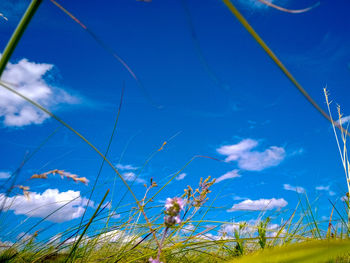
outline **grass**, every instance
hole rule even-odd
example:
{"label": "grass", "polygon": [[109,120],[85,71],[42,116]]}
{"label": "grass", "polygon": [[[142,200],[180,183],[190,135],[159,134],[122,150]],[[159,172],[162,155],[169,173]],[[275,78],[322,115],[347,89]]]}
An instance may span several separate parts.
{"label": "grass", "polygon": [[[20,235],[15,243],[0,243],[0,262],[224,262],[350,262],[349,221],[350,217],[349,194],[343,197],[345,212],[339,210],[334,204],[330,203],[331,213],[328,221],[318,221],[314,213],[314,209],[306,194],[299,196],[299,203],[292,213],[280,211],[269,214],[264,210],[254,221],[237,223],[229,222],[211,221],[204,219],[207,213],[216,209],[210,188],[216,181],[209,178],[200,180],[198,187],[189,187],[178,193],[178,198],[169,199],[165,206],[155,204],[156,197],[190,164],[198,158],[205,158],[221,161],[207,156],[194,156],[163,185],[159,187],[154,180],[145,185],[144,197],[139,201],[131,187],[107,157],[116,127],[121,108],[121,102],[105,155],[95,147],[89,140],[63,120],[44,107],[15,90],[8,84],[0,81],[0,85],[48,114],[54,119],[81,139],[101,157],[100,173],[105,164],[109,165],[124,184],[135,200],[131,210],[129,204],[117,204],[112,210],[112,205],[104,203],[110,190],[107,191],[92,215],[87,221],[83,216],[81,222],[46,240],[38,238],[49,228],[41,228],[41,224],[49,215]],[[328,94],[325,89],[325,94],[329,115],[324,112],[310,97],[233,5],[229,0],[223,0],[228,8],[240,21],[293,83],[320,113],[332,123],[349,193],[350,189],[349,182],[350,167],[347,151],[347,128],[343,128],[341,121],[342,114],[338,106],[339,122],[333,121]],[[0,61],[0,76],[12,53],[41,1],[33,0],[8,44]],[[43,147],[52,134],[32,153],[26,156],[18,169],[14,172],[6,192],[6,197],[17,188],[21,189],[23,194],[30,198],[30,189],[26,186],[15,186],[17,175],[26,162],[42,147]],[[47,179],[49,175],[57,173],[69,179],[85,183],[86,179],[58,170],[52,170],[45,173],[32,175],[32,179]],[[167,144],[166,140],[145,162],[145,167]],[[9,205],[3,197],[1,211],[2,220],[6,215]],[[282,216],[287,216],[288,220],[278,225],[272,224],[273,220]],[[91,190],[89,200],[97,187],[98,175]],[[8,236],[13,235],[24,222],[15,229],[8,232]],[[117,207],[121,218],[115,220]],[[65,204],[51,213],[57,213]],[[340,141],[336,129],[340,129]],[[233,231],[226,231],[226,227]]]}

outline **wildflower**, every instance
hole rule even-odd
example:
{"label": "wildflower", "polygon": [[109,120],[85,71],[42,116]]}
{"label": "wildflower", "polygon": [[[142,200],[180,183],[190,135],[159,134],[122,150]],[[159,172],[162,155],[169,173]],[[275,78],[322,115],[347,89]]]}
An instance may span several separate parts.
{"label": "wildflower", "polygon": [[199,207],[201,206],[208,200],[207,195],[211,192],[209,189],[209,187],[213,185],[215,183],[215,179],[214,178],[211,182],[210,180],[210,176],[204,180],[203,179],[203,178],[200,179],[199,188],[195,189],[197,190],[194,192],[199,194],[196,196],[193,195],[193,206],[195,207]]}
{"label": "wildflower", "polygon": [[168,227],[170,227],[181,222],[180,215],[181,210],[185,209],[184,208],[184,200],[181,198],[175,197],[173,198],[167,198],[165,206],[166,210],[165,211],[166,216],[164,218],[165,225]]}
{"label": "wildflower", "polygon": [[164,263],[158,260],[160,259],[153,259],[152,256],[149,260],[150,263]]}
{"label": "wildflower", "polygon": [[166,210],[165,212],[166,214],[171,216],[175,216],[179,214],[182,209],[183,211],[184,206],[184,202],[182,198],[175,197],[173,198],[167,198],[165,206]]}

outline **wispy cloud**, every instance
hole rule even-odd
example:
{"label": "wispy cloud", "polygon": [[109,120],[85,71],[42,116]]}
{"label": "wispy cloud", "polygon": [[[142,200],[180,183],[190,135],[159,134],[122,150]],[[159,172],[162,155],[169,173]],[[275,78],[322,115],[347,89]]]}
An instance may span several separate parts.
{"label": "wispy cloud", "polygon": [[135,181],[135,182],[144,184],[147,182],[144,179],[137,177],[135,173],[133,172],[126,172],[122,174],[123,178],[127,181]]}
{"label": "wispy cloud", "polygon": [[[51,109],[60,104],[74,104],[80,102],[77,98],[70,95],[62,89],[52,86],[46,81],[45,76],[53,68],[52,64],[30,62],[26,59],[22,59],[16,64],[8,63],[7,67],[3,74],[2,79],[6,82],[14,85],[17,91],[21,93],[45,107]],[[0,116],[3,120],[4,125],[17,127],[35,124],[40,124],[50,117],[50,116],[31,105],[21,98],[4,89],[0,89]]]}
{"label": "wispy cloud", "polygon": [[340,124],[345,124],[349,122],[350,120],[350,116],[344,116],[346,117],[342,117],[342,118],[337,120],[336,123],[338,124],[342,123]]}
{"label": "wispy cloud", "polygon": [[[266,9],[269,7],[265,4],[260,2],[261,1],[255,0],[240,0],[241,3],[252,8],[257,9]],[[272,3],[275,1],[273,0],[267,0],[268,2]]]}
{"label": "wispy cloud", "polygon": [[253,149],[258,146],[258,142],[255,140],[249,139],[245,139],[237,144],[229,145],[224,145],[217,149],[217,153],[227,156],[225,160],[227,162],[236,161],[240,169],[251,171],[260,171],[270,167],[276,166],[282,162],[286,155],[284,148],[275,146],[271,146],[263,151],[254,151]]}
{"label": "wispy cloud", "polygon": [[305,193],[305,189],[303,187],[297,186],[293,186],[289,184],[284,184],[283,187],[285,190],[292,191],[299,193]]}
{"label": "wispy cloud", "polygon": [[111,214],[111,218],[116,219],[122,218],[121,217],[121,215],[119,214],[115,214],[115,212],[112,216]]}
{"label": "wispy cloud", "polygon": [[[0,194],[0,204],[6,200],[5,210],[12,210],[17,215],[26,215],[26,216],[43,218],[54,212],[52,215],[45,219],[46,220],[58,223],[72,220],[73,219],[81,217],[88,202],[88,198],[81,197],[80,192],[71,190],[65,192],[61,192],[57,189],[47,189],[42,194],[33,192],[29,192],[29,199],[22,195],[6,198],[4,194]],[[94,206],[94,202],[91,200],[89,206]]]}
{"label": "wispy cloud", "polygon": [[182,180],[188,175],[186,173],[182,173],[180,174],[174,179],[178,180]]}
{"label": "wispy cloud", "polygon": [[334,196],[336,193],[331,190],[330,191],[330,186],[328,185],[329,186],[325,186],[319,185],[321,186],[317,186],[314,188],[318,191],[323,191],[327,192],[329,196]]}
{"label": "wispy cloud", "polygon": [[129,164],[125,165],[118,163],[116,166],[117,169],[122,170],[136,170],[139,168],[132,165]]}
{"label": "wispy cloud", "polygon": [[230,171],[221,176],[216,179],[215,183],[218,183],[225,180],[233,178],[240,177],[241,175],[239,174],[237,169]]}
{"label": "wispy cloud", "polygon": [[249,199],[249,198],[238,196],[234,196],[233,199],[234,200],[238,201],[243,200]]}
{"label": "wispy cloud", "polygon": [[11,173],[6,171],[0,171],[0,179],[7,179],[11,177]]}
{"label": "wispy cloud", "polygon": [[227,210],[229,212],[244,210],[253,211],[259,211],[270,210],[285,207],[288,203],[283,198],[277,199],[274,198],[270,199],[266,199],[252,200],[248,199],[241,202],[237,204],[234,204],[232,208]]}

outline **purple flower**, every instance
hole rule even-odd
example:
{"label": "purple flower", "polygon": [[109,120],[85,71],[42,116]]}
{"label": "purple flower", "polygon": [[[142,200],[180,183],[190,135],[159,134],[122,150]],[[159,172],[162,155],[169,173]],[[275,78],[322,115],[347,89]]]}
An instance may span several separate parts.
{"label": "purple flower", "polygon": [[183,211],[184,206],[184,202],[182,198],[175,197],[173,198],[167,198],[165,206],[166,210],[165,213],[171,216],[175,216],[179,214],[182,209]]}
{"label": "purple flower", "polygon": [[152,256],[149,260],[150,263],[164,263],[162,262],[157,259],[153,259]]}
{"label": "purple flower", "polygon": [[164,218],[165,225],[168,227],[170,227],[176,224],[177,222],[178,224],[181,222],[180,215],[181,210],[185,209],[184,208],[184,205],[185,203],[182,198],[175,197],[173,198],[167,198],[165,206],[166,210],[165,211],[166,216]]}

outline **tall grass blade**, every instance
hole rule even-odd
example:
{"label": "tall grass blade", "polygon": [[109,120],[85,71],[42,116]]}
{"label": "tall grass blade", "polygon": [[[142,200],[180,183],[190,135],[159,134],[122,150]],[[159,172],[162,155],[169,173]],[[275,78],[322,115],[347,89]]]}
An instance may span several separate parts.
{"label": "tall grass blade", "polygon": [[28,25],[42,1],[43,0],[32,0],[31,4],[30,4],[18,25],[10,39],[2,55],[0,62],[0,80],[2,74],[5,69],[8,62],[17,45],[23,34]]}
{"label": "tall grass blade", "polygon": [[81,241],[87,230],[93,221],[97,214],[100,209],[101,206],[105,200],[110,190],[108,189],[105,194],[94,213],[85,227],[82,233],[78,239],[75,243],[73,247],[70,252],[70,253],[66,259],[65,262],[69,262],[68,261],[73,254],[74,256],[74,253],[76,249]]}

